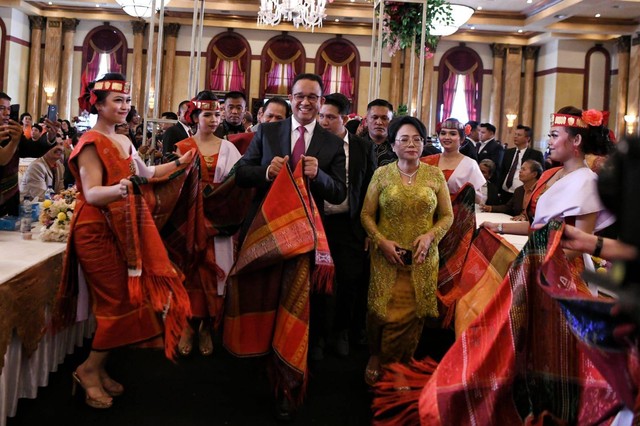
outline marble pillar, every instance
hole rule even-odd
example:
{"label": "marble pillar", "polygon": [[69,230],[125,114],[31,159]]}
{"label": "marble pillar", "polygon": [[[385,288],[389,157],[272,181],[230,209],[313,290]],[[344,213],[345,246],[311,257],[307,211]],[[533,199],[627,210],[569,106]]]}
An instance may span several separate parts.
{"label": "marble pillar", "polygon": [[[164,32],[165,36],[164,45],[165,54],[161,76],[162,80],[162,87],[160,99],[160,114],[165,111],[171,111],[173,107],[172,102],[175,63],[176,49],[176,44],[178,33],[181,25],[176,23],[165,25]],[[177,110],[177,104],[175,109]]]}
{"label": "marble pillar", "polygon": [[74,106],[71,97],[73,77],[73,65],[74,43],[74,37],[79,20],[63,18],[62,23],[63,41],[62,66],[60,78],[59,93],[59,117],[63,119],[71,119],[77,112],[77,102]]}
{"label": "marble pillar", "polygon": [[626,125],[624,119],[626,113],[629,82],[629,68],[631,41],[631,36],[621,36],[616,41],[618,69],[617,100],[616,109],[617,113],[616,117],[610,117],[609,126],[614,132],[617,138],[621,138],[626,133]]}
{"label": "marble pillar", "polygon": [[[403,53],[402,51],[397,51],[391,58],[391,65],[389,94],[389,101],[395,108],[399,105],[401,98],[403,83],[403,76],[401,72],[401,68]],[[371,101],[372,99],[368,100]]]}
{"label": "marble pillar", "polygon": [[52,88],[55,90],[50,98],[50,104],[58,104],[59,95],[60,89],[58,85],[60,74],[62,46],[62,18],[48,18],[46,27],[45,38],[45,47],[42,67],[43,73],[41,99],[41,113],[46,113],[48,101],[45,91],[46,88]]}
{"label": "marble pillar", "polygon": [[524,57],[524,87],[522,104],[521,115],[517,122],[527,126],[533,127],[535,90],[535,63],[539,50],[539,46],[526,46],[523,51]]}
{"label": "marble pillar", "polygon": [[[149,117],[153,117],[153,110],[154,110],[160,107],[159,100],[160,93],[156,93],[155,87],[157,63],[156,56],[158,45],[158,36],[159,28],[156,26],[153,30],[153,34],[149,33],[149,37],[153,37],[153,43],[152,52],[147,52],[146,59],[148,61],[152,61],[151,66],[151,75],[146,76],[146,86],[149,91]],[[146,98],[144,90],[141,94],[141,102],[143,103]],[[145,110],[142,106],[137,106],[138,111],[141,112]]]}
{"label": "marble pillar", "polygon": [[521,103],[520,98],[521,91],[522,59],[522,47],[518,46],[509,46],[506,51],[504,71],[502,106],[502,112],[498,122],[492,123],[498,127],[499,140],[512,146],[513,144],[513,128],[508,128],[506,114],[518,114],[518,119],[514,124],[514,128],[520,118]]}
{"label": "marble pillar", "polygon": [[42,32],[46,23],[46,18],[39,16],[29,16],[31,31],[30,62],[29,70],[28,89],[27,102],[26,109],[23,109],[24,112],[30,112],[36,120],[40,113],[39,107],[41,72],[41,60],[42,52],[41,48],[42,42]]}
{"label": "marble pillar", "polygon": [[[640,48],[640,35],[632,39],[631,43],[629,63],[628,88],[626,114],[634,115],[638,117],[640,109]],[[636,119],[635,128],[635,134],[638,135],[638,124]]]}
{"label": "marble pillar", "polygon": [[497,126],[500,124],[502,97],[502,90],[503,74],[504,60],[507,46],[503,44],[492,44],[491,46],[493,54],[493,61],[492,84],[490,103],[490,107],[489,122]]}
{"label": "marble pillar", "polygon": [[133,53],[133,63],[131,81],[132,90],[131,88],[132,105],[136,106],[139,112],[144,110],[141,106],[142,81],[143,61],[143,51],[144,33],[146,25],[146,22],[142,20],[136,20],[131,22],[134,36]]}

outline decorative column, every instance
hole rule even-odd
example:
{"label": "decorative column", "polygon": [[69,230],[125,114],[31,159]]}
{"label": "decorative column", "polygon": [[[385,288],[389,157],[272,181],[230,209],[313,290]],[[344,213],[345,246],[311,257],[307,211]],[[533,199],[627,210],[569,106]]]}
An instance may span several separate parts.
{"label": "decorative column", "polygon": [[41,58],[42,32],[46,23],[46,18],[39,16],[29,16],[31,31],[30,64],[28,83],[28,90],[26,112],[30,112],[35,118],[39,117],[38,103],[40,92],[41,70]]}
{"label": "decorative column", "polygon": [[[427,129],[427,135],[431,135],[432,109],[432,92],[434,69],[434,59],[435,49],[430,52],[434,54],[425,56],[424,73],[423,88],[420,101],[422,104],[421,117],[419,117],[425,125]],[[416,87],[418,87],[416,83]]]}
{"label": "decorative column", "polygon": [[535,90],[535,63],[539,50],[539,46],[528,46],[524,48],[524,66],[525,70],[524,77],[524,98],[522,104],[521,116],[518,121],[524,125],[532,127],[533,125]]}
{"label": "decorative column", "polygon": [[165,53],[162,72],[162,84],[160,101],[159,103],[161,107],[159,113],[172,110],[172,102],[176,49],[176,44],[178,33],[181,25],[176,23],[165,25],[164,30],[165,35],[164,46]]}
{"label": "decorative column", "polygon": [[627,101],[626,114],[632,115],[636,116],[635,130],[634,134],[638,134],[638,127],[637,118],[639,114],[640,81],[640,35],[632,39],[631,43],[629,64],[628,87],[628,96]]}
{"label": "decorative column", "polygon": [[610,117],[609,125],[613,130],[617,138],[621,138],[626,133],[626,125],[624,119],[626,111],[629,81],[629,68],[631,41],[631,36],[621,36],[616,41],[618,68],[617,101],[616,108],[617,114],[615,118]]}
{"label": "decorative column", "polygon": [[508,95],[503,97],[502,113],[498,120],[494,125],[499,125],[498,129],[500,136],[500,140],[504,143],[511,145],[513,144],[512,136],[512,129],[507,127],[507,123],[506,114],[520,114],[520,101],[521,85],[522,63],[522,48],[518,46],[508,46],[506,55],[503,93]]}
{"label": "decorative column", "polygon": [[41,111],[43,114],[46,110],[48,102],[46,92],[49,88],[54,90],[49,100],[53,104],[58,104],[59,91],[58,83],[60,76],[61,55],[62,47],[62,20],[59,18],[48,18],[45,36],[45,48],[43,62],[43,71],[41,107]]}
{"label": "decorative column", "polygon": [[[415,53],[412,52],[410,47],[403,49],[404,57],[403,83],[402,88],[402,99],[399,100],[398,105],[393,105],[397,112],[399,104],[403,104],[408,105],[411,94],[409,94],[409,82],[412,77],[410,74],[411,69],[410,65],[411,61],[411,55]],[[410,111],[406,112],[410,115]]]}
{"label": "decorative column", "polygon": [[396,109],[400,102],[403,84],[402,80],[401,67],[403,52],[398,50],[391,58],[391,73],[390,78],[389,97],[389,101]]}
{"label": "decorative column", "polygon": [[73,77],[73,65],[74,39],[75,33],[79,20],[63,18],[62,23],[63,40],[62,67],[59,89],[59,117],[63,119],[72,119],[72,104],[71,97]]}
{"label": "decorative column", "polygon": [[133,55],[133,63],[131,81],[132,88],[131,92],[132,100],[132,105],[135,105],[141,112],[140,103],[142,90],[142,75],[143,63],[142,65],[143,52],[144,30],[145,32],[146,22],[142,20],[136,20],[131,22],[134,34]]}
{"label": "decorative column", "polygon": [[[157,66],[156,55],[158,44],[158,33],[159,29],[157,26],[153,28],[154,34],[149,33],[148,37],[153,37],[153,43],[152,52],[147,51],[146,60],[148,61],[152,61],[151,71],[151,75],[146,76],[146,83],[149,90],[149,116],[152,117],[154,113],[151,111],[160,107],[159,100],[160,93],[155,93],[155,79]],[[144,107],[141,105],[136,105],[137,111],[145,111]],[[141,102],[144,102],[145,97],[144,90],[141,94]]]}
{"label": "decorative column", "polygon": [[502,92],[503,72],[504,60],[506,52],[506,45],[502,44],[492,44],[491,46],[493,53],[493,58],[492,89],[491,93],[489,122],[497,126],[500,123]]}

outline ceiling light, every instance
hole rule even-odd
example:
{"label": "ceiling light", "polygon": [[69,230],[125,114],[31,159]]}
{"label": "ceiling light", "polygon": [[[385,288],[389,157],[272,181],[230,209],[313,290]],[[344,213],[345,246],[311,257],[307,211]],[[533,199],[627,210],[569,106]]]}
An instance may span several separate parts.
{"label": "ceiling light", "polygon": [[279,24],[282,20],[289,21],[297,28],[301,25],[306,29],[311,28],[312,32],[315,27],[321,27],[323,19],[326,17],[326,6],[327,0],[261,0],[257,21],[259,25],[268,25],[275,26]]}
{"label": "ceiling light", "polygon": [[559,19],[563,19],[567,17],[567,16],[562,14],[561,14],[554,15],[554,18]]}
{"label": "ceiling light", "polygon": [[[153,7],[154,0],[115,0],[122,8],[124,12],[131,16],[142,18],[150,18]],[[171,0],[160,0],[164,2],[164,6],[166,6]]]}
{"label": "ceiling light", "polygon": [[518,29],[517,32],[519,33],[523,33],[523,30],[522,29]]}
{"label": "ceiling light", "polygon": [[336,17],[335,22],[339,22],[341,21],[337,18]]}
{"label": "ceiling light", "polygon": [[475,9],[479,10],[483,10],[483,7],[481,6],[477,6],[477,8]]}
{"label": "ceiling light", "polygon": [[454,33],[463,25],[467,22],[474,13],[474,9],[468,6],[455,4],[450,4],[451,12],[451,17],[454,23],[448,24],[440,20],[437,15],[432,22],[432,28],[430,31],[430,35],[443,36],[447,36]]}
{"label": "ceiling light", "polygon": [[49,0],[48,5],[52,5],[53,3],[54,2],[50,1]]}
{"label": "ceiling light", "polygon": [[469,26],[470,31],[471,30],[475,30],[475,26]]}
{"label": "ceiling light", "polygon": [[597,18],[601,17],[601,14],[600,13],[596,13],[595,16]]}
{"label": "ceiling light", "polygon": [[531,4],[532,2],[532,0],[527,0],[527,4]]}

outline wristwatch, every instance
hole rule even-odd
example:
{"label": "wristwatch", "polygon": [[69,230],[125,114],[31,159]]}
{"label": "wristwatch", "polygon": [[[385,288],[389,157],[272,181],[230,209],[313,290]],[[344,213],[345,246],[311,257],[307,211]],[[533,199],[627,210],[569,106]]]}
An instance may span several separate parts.
{"label": "wristwatch", "polygon": [[504,233],[503,230],[503,225],[502,223],[498,223],[497,226],[497,231],[499,234],[503,234]]}

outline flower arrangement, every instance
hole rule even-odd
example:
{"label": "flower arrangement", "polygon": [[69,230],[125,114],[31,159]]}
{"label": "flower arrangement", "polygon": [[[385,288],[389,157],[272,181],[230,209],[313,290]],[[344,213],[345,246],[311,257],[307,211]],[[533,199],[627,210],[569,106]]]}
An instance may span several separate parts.
{"label": "flower arrangement", "polygon": [[53,196],[52,200],[46,200],[41,203],[39,222],[43,225],[43,229],[40,235],[42,241],[66,242],[69,234],[71,220],[76,202],[77,188],[74,186]]}
{"label": "flower arrangement", "polygon": [[[382,28],[383,43],[387,48],[390,56],[394,55],[397,51],[412,46],[414,39],[416,42],[416,53],[419,54],[421,38],[423,4],[386,1],[385,5]],[[438,36],[431,35],[430,31],[433,27],[432,23],[436,20],[444,24],[450,24],[454,21],[451,16],[451,6],[447,0],[428,0],[427,5],[425,42],[426,58],[431,58],[439,40]]]}

